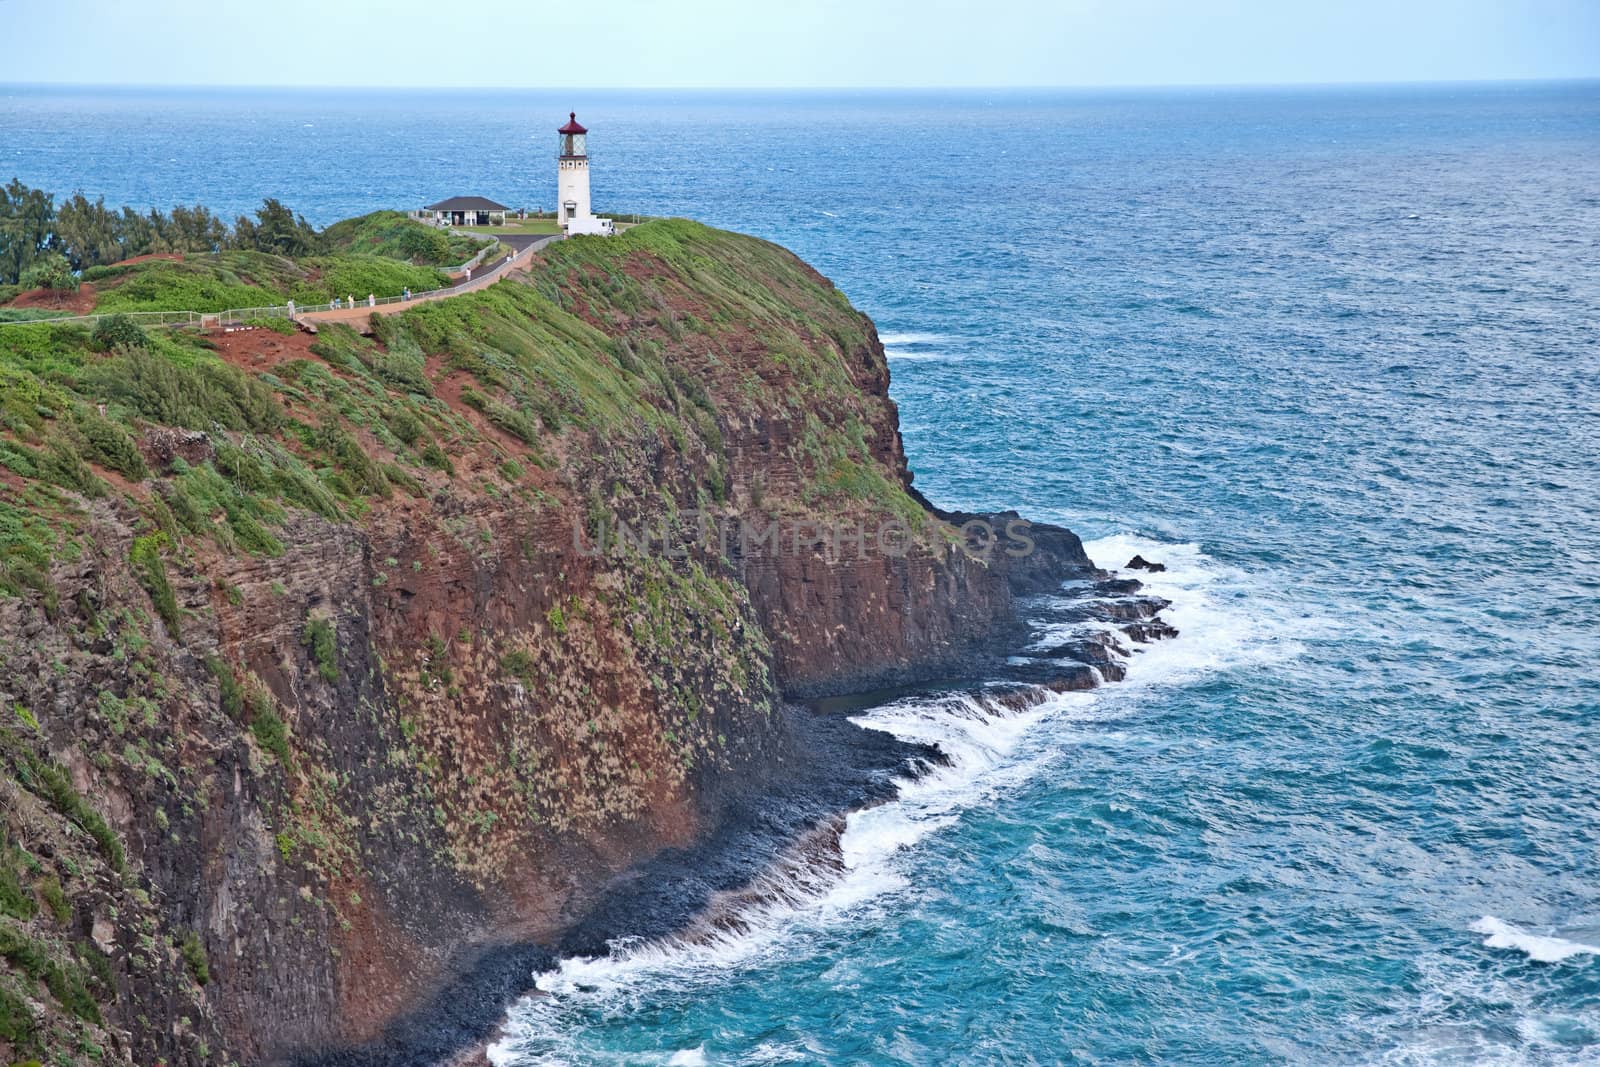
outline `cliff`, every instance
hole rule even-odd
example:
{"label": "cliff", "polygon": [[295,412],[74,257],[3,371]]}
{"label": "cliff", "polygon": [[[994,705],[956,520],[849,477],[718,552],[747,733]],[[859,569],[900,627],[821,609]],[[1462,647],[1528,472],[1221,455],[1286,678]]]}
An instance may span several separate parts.
{"label": "cliff", "polygon": [[[455,975],[500,974],[509,997],[541,947],[593,948],[618,926],[641,864],[672,864],[731,827],[752,790],[792,795],[788,833],[884,789],[884,773],[920,754],[786,706],[785,701],[974,674],[1018,636],[1017,598],[1092,569],[1071,533],[932,511],[912,489],[874,327],[825,279],[775,245],[675,220],[552,247],[525,273],[488,290],[373,320],[372,331],[185,333],[31,325],[0,328],[0,772],[7,838],[0,873],[0,1054],[83,1063],[268,1063],[382,1039]],[[854,764],[826,766],[838,746],[852,746]]]}

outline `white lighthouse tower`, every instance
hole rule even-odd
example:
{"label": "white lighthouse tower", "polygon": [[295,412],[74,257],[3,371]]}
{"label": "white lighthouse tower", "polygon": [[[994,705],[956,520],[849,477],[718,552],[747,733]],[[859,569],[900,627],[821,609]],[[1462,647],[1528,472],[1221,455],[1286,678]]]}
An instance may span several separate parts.
{"label": "white lighthouse tower", "polygon": [[558,183],[558,220],[564,232],[569,236],[583,234],[609,234],[613,232],[612,221],[592,216],[590,205],[589,162],[587,155],[586,128],[577,122],[574,112],[570,112],[568,123],[559,128]]}

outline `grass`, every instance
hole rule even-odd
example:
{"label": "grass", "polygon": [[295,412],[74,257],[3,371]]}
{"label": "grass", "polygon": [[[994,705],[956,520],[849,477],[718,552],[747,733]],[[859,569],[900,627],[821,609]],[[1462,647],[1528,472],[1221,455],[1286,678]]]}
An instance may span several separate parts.
{"label": "grass", "polygon": [[87,990],[83,973],[75,963],[62,961],[42,942],[33,938],[22,928],[8,921],[0,921],[0,955],[22,972],[35,979],[42,981],[59,1004],[80,1019],[97,1023],[101,1020],[98,1006]]}
{"label": "grass", "polygon": [[337,641],[335,632],[331,621],[324,617],[313,617],[307,621],[302,637],[302,643],[310,649],[319,676],[325,681],[331,683],[337,681],[339,674],[337,660]]}
{"label": "grass", "polygon": [[[230,309],[283,305],[289,298],[306,305],[328,302],[332,298],[399,295],[405,287],[419,292],[448,284],[448,277],[434,265],[420,265],[380,253],[354,252],[309,257],[298,260],[251,251],[233,251],[211,254],[192,254],[181,260],[160,259],[90,268],[83,277],[96,285],[95,312],[172,311],[217,312]],[[470,257],[484,242],[470,241],[458,263]],[[454,255],[457,247],[446,244],[447,255]]]}
{"label": "grass", "polygon": [[[375,573],[395,587],[373,597],[398,600],[412,570],[431,582],[440,560],[432,545],[452,537],[487,565],[537,553],[534,526],[477,520],[491,509],[562,523],[592,495],[634,525],[697,506],[749,501],[749,471],[728,458],[762,420],[789,420],[770,439],[779,450],[771,508],[891,510],[911,502],[874,453],[883,424],[857,383],[872,373],[863,325],[843,297],[777,247],[679,221],[653,221],[611,238],[559,242],[535,260],[529,285],[513,281],[379,317],[373,337],[331,326],[312,338],[245,335],[256,350],[231,366],[202,334],[115,323],[100,331],[47,323],[7,326],[0,335],[0,591],[29,601],[0,611],[58,610],[62,629],[103,627],[144,687],[94,717],[82,741],[100,784],[130,769],[148,794],[130,834],[162,855],[193,840],[196,768],[174,734],[197,720],[167,711],[175,689],[197,681],[173,664],[202,662],[213,644],[179,605],[206,580],[225,619],[253,611],[290,612],[303,623],[279,655],[299,664],[299,678],[271,675],[283,706],[233,647],[208,663],[220,707],[202,715],[208,737],[249,750],[253,767],[294,805],[331,770],[329,725],[293,703],[319,682],[351,688],[374,652],[401,660],[395,692],[463,703],[487,699],[486,673],[520,681],[554,730],[571,729],[579,776],[629,757],[603,693],[588,694],[589,669],[561,665],[612,646],[665,716],[667,762],[687,768],[712,758],[730,721],[717,704],[751,706],[768,687],[766,651],[743,588],[721,565],[626,561],[602,594],[542,598],[513,635],[485,616],[470,648],[438,635],[423,650],[388,648],[294,607],[284,563],[218,560],[224,554],[276,557],[293,541],[355,540],[414,521],[431,555],[396,549]],[[356,228],[343,250],[296,262],[251,253],[105,273],[96,285],[105,300],[188,300],[203,286],[240,286],[274,295],[336,285],[359,297],[408,271],[432,271],[375,252],[385,237]],[[57,938],[91,918],[80,872],[48,867],[0,881],[0,909]],[[451,719],[396,701],[348,708],[349,715],[396,715],[430,793],[422,816],[465,796],[440,740]],[[15,777],[58,809],[80,861],[95,848],[123,867],[120,840],[59,769],[35,760]],[[363,789],[346,775],[325,785],[328,813],[267,820],[286,859],[324,864],[336,819]],[[52,573],[66,584],[73,552],[89,553],[115,597],[108,603],[54,600]],[[576,817],[587,779],[533,785],[518,800],[541,818]],[[200,941],[172,924],[154,934],[196,981],[211,978]],[[93,556],[94,532],[121,521],[139,534],[123,559]],[[571,724],[543,704],[552,681],[581,678],[553,708],[585,709]],[[722,699],[681,662],[715,661]],[[158,447],[163,426],[183,430],[181,459]],[[470,815],[514,818],[496,793]],[[258,575],[236,592],[217,575]],[[149,639],[164,627],[192,651]],[[43,740],[8,711],[27,745]],[[63,881],[68,925],[49,885]],[[75,669],[86,640],[58,668]],[[149,652],[122,653],[136,637]]]}
{"label": "grass", "polygon": [[46,799],[61,813],[89,834],[97,843],[114,870],[120,873],[125,870],[126,860],[121,840],[99,812],[76,791],[66,770],[57,764],[44,760],[27,750],[12,747],[17,780],[26,788]]}
{"label": "grass", "polygon": [[207,985],[210,980],[209,963],[203,946],[197,933],[190,930],[179,943],[179,951],[192,977],[201,986]]}
{"label": "grass", "polygon": [[476,234],[495,235],[509,234],[514,235],[546,235],[562,233],[561,226],[555,218],[531,218],[527,219],[509,219],[504,226],[478,226],[458,227],[464,231]]}
{"label": "grass", "polygon": [[134,539],[129,556],[143,585],[149,594],[159,616],[174,640],[181,639],[181,618],[174,591],[167,576],[161,553],[168,540],[165,532],[157,532]]}
{"label": "grass", "polygon": [[482,246],[483,242],[460,236],[414,220],[397,211],[380,211],[332,224],[324,232],[324,240],[330,251],[382,256],[418,265],[439,267],[456,266],[470,259]]}
{"label": "grass", "polygon": [[[251,374],[218,359],[205,338],[190,331],[143,330],[124,320],[109,320],[102,330],[28,323],[0,330],[0,466],[30,483],[23,499],[0,502],[0,595],[43,594],[54,611],[49,568],[59,546],[51,531],[75,498],[117,492],[100,471],[153,485],[140,506],[167,543],[141,543],[132,563],[171,632],[181,626],[162,558],[195,537],[228,551],[275,557],[285,550],[277,528],[295,508],[345,522],[396,490],[424,498],[432,472],[454,475],[456,442],[471,442],[482,431],[435,396],[428,358],[469,377],[461,400],[515,442],[494,465],[549,466],[555,438],[575,431],[627,436],[658,434],[703,463],[702,503],[720,503],[733,491],[720,428],[736,406],[804,413],[804,432],[790,451],[805,477],[802,493],[787,504],[813,510],[835,500],[913,517],[921,512],[872,454],[864,431],[866,410],[844,355],[865,348],[865,328],[847,300],[778,246],[679,220],[655,220],[612,238],[559,242],[533,262],[533,285],[504,284],[378,318],[373,339],[334,325],[318,334],[313,360],[290,360],[266,374]],[[310,285],[370,291],[437,273],[369,253],[290,259],[250,251],[94,269],[107,298],[142,291],[155,303],[211,284],[311,295]],[[153,473],[136,443],[142,422],[208,433],[215,457]],[[733,327],[767,347],[771,382],[745,368],[740,388],[706,388],[723,335]],[[349,248],[379,239],[397,220],[370,216],[350,224]],[[603,333],[585,319],[616,324]]]}
{"label": "grass", "polygon": [[258,687],[251,692],[249,701],[250,707],[250,730],[258,745],[264,750],[273,754],[281,764],[287,767],[290,759],[288,727],[278,712],[275,699],[264,688]]}

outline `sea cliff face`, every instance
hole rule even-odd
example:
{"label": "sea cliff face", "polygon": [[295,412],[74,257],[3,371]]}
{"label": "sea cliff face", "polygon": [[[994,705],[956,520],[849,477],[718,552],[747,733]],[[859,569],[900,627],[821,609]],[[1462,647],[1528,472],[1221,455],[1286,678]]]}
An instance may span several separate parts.
{"label": "sea cliff face", "polygon": [[488,290],[374,320],[373,331],[100,337],[62,327],[9,327],[1,337],[0,688],[7,838],[0,888],[0,1049],[19,1059],[60,1051],[69,1063],[274,1063],[379,1040],[466,969],[526,975],[529,945],[580,947],[618,930],[617,877],[714,839],[753,794],[811,783],[828,804],[794,807],[797,828],[828,807],[868,800],[886,772],[921,754],[882,743],[827,786],[814,758],[815,731],[841,727],[800,718],[785,701],[972,674],[1017,636],[1017,599],[1093,570],[1070,532],[933,511],[911,488],[882,348],[872,327],[827,280],[775,245],[685,222],[663,220],[610,240],[578,239],[552,247],[523,274]]}

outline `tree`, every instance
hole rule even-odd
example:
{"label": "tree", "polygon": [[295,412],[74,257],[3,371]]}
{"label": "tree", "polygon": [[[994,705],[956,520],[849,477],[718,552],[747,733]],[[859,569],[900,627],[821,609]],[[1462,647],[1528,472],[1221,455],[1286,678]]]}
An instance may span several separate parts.
{"label": "tree", "polygon": [[50,194],[27,187],[16,178],[10,184],[0,189],[0,284],[16,284],[30,264],[51,247],[53,234],[52,225],[54,217],[53,200]]}
{"label": "tree", "polygon": [[21,284],[27,289],[47,289],[57,291],[77,291],[80,282],[73,272],[66,256],[56,252],[50,252],[36,258],[21,275]]}
{"label": "tree", "polygon": [[[321,244],[320,236],[306,221],[303,216],[297,216],[276,198],[267,198],[256,212],[257,221],[250,236],[251,246],[258,250],[292,257],[313,254]],[[236,227],[236,235],[243,245],[243,227]]]}
{"label": "tree", "polygon": [[103,197],[91,202],[80,192],[57,206],[54,232],[57,245],[67,257],[73,270],[81,271],[91,266],[117,262],[124,257],[121,231],[122,216],[106,208]]}
{"label": "tree", "polygon": [[174,208],[166,221],[166,242],[170,250],[184,252],[216,252],[227,246],[229,242],[229,231],[226,223],[203,206],[198,204],[191,208],[180,206]]}
{"label": "tree", "polygon": [[156,236],[150,217],[140,213],[129,207],[124,207],[119,222],[118,231],[121,241],[123,258],[130,258],[146,254],[153,250]]}

